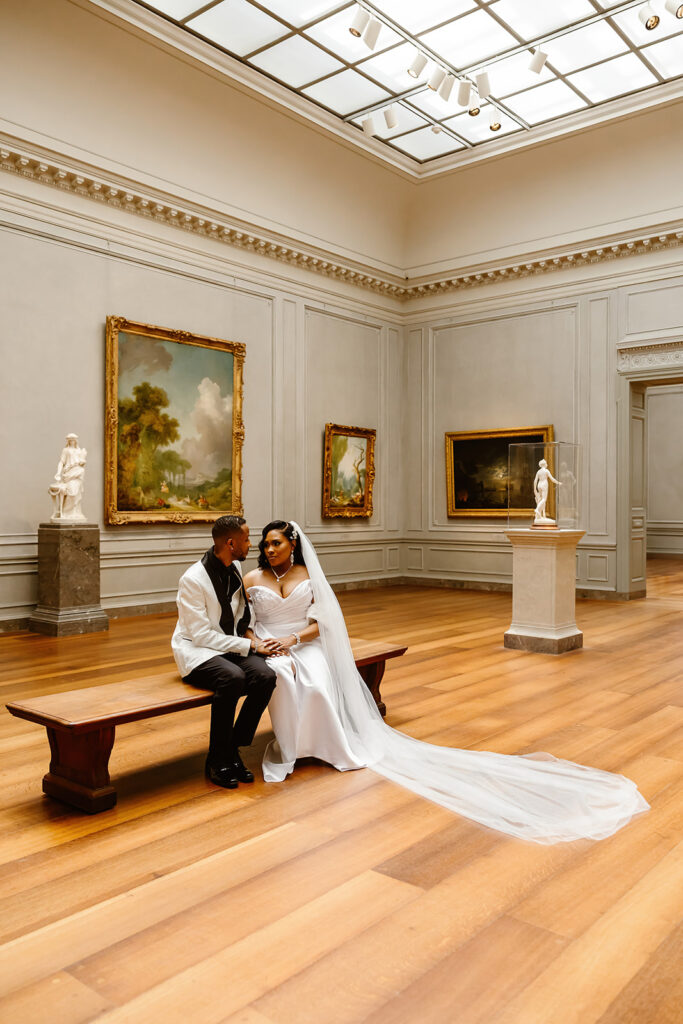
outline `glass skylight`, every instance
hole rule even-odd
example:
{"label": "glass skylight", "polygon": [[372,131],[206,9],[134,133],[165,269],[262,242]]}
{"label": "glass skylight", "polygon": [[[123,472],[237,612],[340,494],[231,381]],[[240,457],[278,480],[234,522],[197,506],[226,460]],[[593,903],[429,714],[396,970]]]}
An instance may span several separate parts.
{"label": "glass skylight", "polygon": [[343,65],[335,58],[301,36],[295,35],[266,49],[250,59],[251,63],[291,86],[299,87],[341,69]]}
{"label": "glass skylight", "polygon": [[362,39],[352,36],[349,31],[355,7],[348,7],[343,10],[305,30],[307,36],[320,43],[336,55],[351,63],[361,60],[390,46],[402,42],[402,38],[387,26],[383,26],[380,31],[378,41],[373,52],[369,49]]}
{"label": "glass skylight", "polygon": [[348,69],[302,90],[304,94],[340,114],[348,114],[363,107],[372,105],[381,101],[390,99],[389,93],[352,69]]}
{"label": "glass skylight", "polygon": [[444,122],[446,126],[450,128],[458,135],[473,143],[481,143],[521,129],[517,123],[502,113],[497,113],[496,117],[502,127],[496,132],[491,131],[490,124],[492,112],[491,106],[487,104],[482,104],[479,115],[473,117],[467,112],[461,114]]}
{"label": "glass skylight", "polygon": [[[524,139],[537,126],[559,119],[620,97],[620,111],[637,108],[636,94],[683,76],[683,21],[665,10],[665,0],[649,0],[661,20],[655,30],[647,31],[638,19],[640,3],[622,11],[624,0],[372,0],[372,8],[360,8],[351,0],[129,0],[131,8],[137,3],[207,40],[228,53],[224,60],[240,61],[280,82],[271,88],[296,91],[313,117],[315,103],[347,122],[365,145],[392,147],[421,162],[491,143],[508,134]],[[488,74],[493,109],[500,103],[500,131],[491,132],[489,103],[478,100],[473,87],[470,102],[482,105],[480,116],[472,117],[458,99],[460,81],[467,78],[472,85],[483,70]],[[435,71],[454,76],[446,81],[445,95],[426,86]],[[364,9],[371,31],[352,36],[351,22]],[[529,69],[530,58],[539,49],[549,57],[538,75]],[[391,104],[399,123],[389,130],[382,111]],[[362,123],[370,114],[374,125],[374,143],[362,129]],[[417,78],[407,71],[418,56]],[[432,132],[432,121],[444,130]]]}
{"label": "glass skylight", "polygon": [[673,38],[655,44],[649,47],[644,51],[649,61],[663,77],[668,78],[683,75],[683,44],[680,38]]}
{"label": "glass skylight", "polygon": [[567,80],[592,102],[600,102],[657,83],[656,78],[635,54],[629,53],[568,76]]}
{"label": "glass skylight", "polygon": [[491,6],[496,15],[508,24],[511,29],[526,39],[531,39],[553,31],[566,25],[594,15],[597,12],[589,0],[499,0]]}
{"label": "glass skylight", "polygon": [[517,113],[530,124],[536,124],[582,108],[588,104],[562,81],[556,80],[526,91],[506,98],[506,105],[513,113]]}
{"label": "glass skylight", "polygon": [[462,144],[444,132],[435,135],[430,128],[426,128],[392,140],[392,144],[421,161],[431,159],[464,148]]}
{"label": "glass skylight", "polygon": [[477,10],[443,27],[436,29],[421,36],[422,41],[450,63],[453,67],[460,69],[517,45],[517,39],[484,10]]}
{"label": "glass skylight", "polygon": [[565,74],[599,61],[606,60],[628,50],[628,45],[613,28],[603,21],[547,42],[543,47],[548,56],[549,62],[561,73]]}
{"label": "glass skylight", "polygon": [[242,56],[287,34],[286,27],[245,0],[223,0],[223,2],[192,19],[188,23],[189,27],[214,42],[236,54]]}
{"label": "glass skylight", "polygon": [[430,69],[427,65],[417,79],[409,75],[407,70],[413,60],[414,52],[413,46],[408,43],[403,43],[363,62],[358,65],[359,70],[371,77],[387,88],[398,92],[408,90],[421,82],[426,82]]}
{"label": "glass skylight", "polygon": [[[379,111],[373,115],[377,137],[388,139],[426,125],[426,121],[416,113],[396,103],[392,109],[397,119],[397,126],[392,129],[387,128],[383,113]],[[362,118],[353,122],[362,127]]]}

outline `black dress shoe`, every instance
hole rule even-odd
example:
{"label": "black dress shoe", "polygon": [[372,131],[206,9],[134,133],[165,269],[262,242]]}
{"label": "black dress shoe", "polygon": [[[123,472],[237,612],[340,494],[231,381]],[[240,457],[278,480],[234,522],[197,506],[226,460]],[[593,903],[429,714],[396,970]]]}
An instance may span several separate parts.
{"label": "black dress shoe", "polygon": [[252,783],[254,780],[254,775],[243,763],[238,751],[235,751],[231,759],[230,768],[239,781],[245,783]]}
{"label": "black dress shoe", "polygon": [[238,779],[236,770],[234,765],[230,764],[225,766],[215,767],[211,765],[207,762],[205,766],[205,776],[213,783],[224,788],[233,789],[238,788]]}

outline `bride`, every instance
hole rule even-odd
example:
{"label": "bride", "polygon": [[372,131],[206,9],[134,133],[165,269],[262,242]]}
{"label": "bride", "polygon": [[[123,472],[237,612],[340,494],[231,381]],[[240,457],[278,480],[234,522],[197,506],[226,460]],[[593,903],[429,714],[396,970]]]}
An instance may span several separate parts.
{"label": "bride", "polygon": [[472,820],[512,836],[541,843],[606,838],[649,807],[633,782],[625,777],[556,758],[546,753],[508,755],[435,746],[412,738],[386,725],[356,668],[340,606],[325,577],[312,544],[295,522],[275,521],[265,526],[259,546],[258,568],[245,576],[244,583],[251,606],[254,635],[278,641],[277,654],[268,660],[279,678],[269,707],[275,737],[264,754],[263,771],[266,782],[282,782],[293,769],[297,757],[314,756],[341,770],[369,767],[377,773]]}

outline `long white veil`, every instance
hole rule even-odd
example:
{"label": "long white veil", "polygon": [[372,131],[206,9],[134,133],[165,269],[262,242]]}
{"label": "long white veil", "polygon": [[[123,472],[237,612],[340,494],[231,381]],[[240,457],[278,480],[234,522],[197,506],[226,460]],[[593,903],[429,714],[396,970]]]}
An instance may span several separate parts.
{"label": "long white veil", "polygon": [[298,533],[301,550],[311,582],[322,643],[335,689],[333,696],[349,742],[356,755],[379,774],[463,816],[488,827],[519,838],[547,844],[586,838],[598,840],[609,836],[650,807],[632,781],[623,776],[561,760],[546,753],[511,755],[436,746],[413,738],[391,728],[383,720],[372,697],[357,671],[341,607],[323,572],[314,547],[298,525],[291,522]]}

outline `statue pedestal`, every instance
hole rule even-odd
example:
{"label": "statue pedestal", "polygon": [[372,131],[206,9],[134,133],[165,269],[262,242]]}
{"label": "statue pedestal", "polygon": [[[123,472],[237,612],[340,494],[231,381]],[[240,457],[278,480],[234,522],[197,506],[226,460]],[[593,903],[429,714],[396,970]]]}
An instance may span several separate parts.
{"label": "statue pedestal", "polygon": [[583,646],[583,633],[577,628],[575,620],[576,545],[586,531],[529,528],[508,530],[506,535],[513,545],[513,610],[512,623],[504,637],[504,646],[513,649],[553,654],[561,654]]}
{"label": "statue pedestal", "polygon": [[29,630],[53,636],[64,636],[109,630],[109,619],[100,604],[100,531],[98,525],[90,524],[49,522],[38,525],[38,604],[29,621]]}

